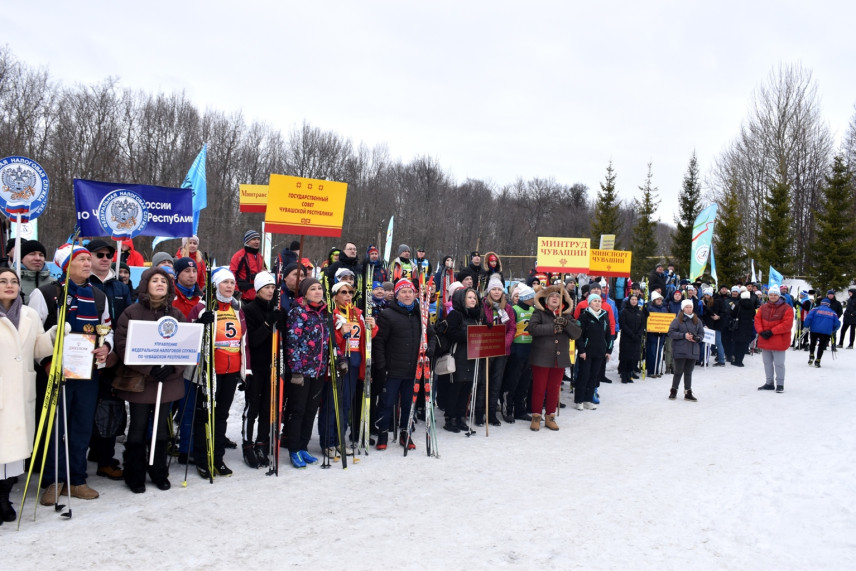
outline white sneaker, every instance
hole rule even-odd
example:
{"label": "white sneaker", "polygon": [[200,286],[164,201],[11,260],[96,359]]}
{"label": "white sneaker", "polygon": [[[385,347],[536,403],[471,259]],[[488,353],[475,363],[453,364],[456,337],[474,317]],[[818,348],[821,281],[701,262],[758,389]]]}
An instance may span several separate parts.
{"label": "white sneaker", "polygon": [[584,409],[584,407],[583,403],[575,403],[575,409],[580,411]]}
{"label": "white sneaker", "polygon": [[584,404],[583,402],[583,407],[588,410],[593,410],[597,409],[597,407],[594,403],[590,402],[585,402]]}

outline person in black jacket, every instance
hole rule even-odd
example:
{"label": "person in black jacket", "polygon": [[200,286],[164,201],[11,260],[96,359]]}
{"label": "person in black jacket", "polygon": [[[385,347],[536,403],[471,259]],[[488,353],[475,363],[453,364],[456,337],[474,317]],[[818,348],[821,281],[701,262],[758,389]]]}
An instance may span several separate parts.
{"label": "person in black jacket", "polygon": [[827,298],[830,303],[830,307],[836,314],[840,319],[843,314],[843,307],[840,301],[837,300],[835,296],[835,290],[831,289],[827,291]]}
{"label": "person in black jacket", "polygon": [[588,409],[592,410],[597,408],[592,401],[598,378],[603,363],[609,360],[613,349],[613,342],[607,312],[602,309],[602,298],[597,294],[592,293],[588,297],[588,305],[585,310],[581,312],[579,320],[582,333],[577,344],[580,366],[579,376],[574,388],[574,394],[575,406],[577,410]]}
{"label": "person in black jacket", "polygon": [[270,425],[271,374],[273,329],[280,323],[281,312],[277,307],[275,279],[271,273],[264,271],[257,273],[254,280],[255,299],[243,307],[247,326],[247,337],[250,360],[258,374],[249,375],[245,383],[245,401],[242,419],[243,457],[246,464],[253,469],[269,465]]}
{"label": "person in black jacket", "polygon": [[[411,449],[416,448],[412,441],[408,442],[406,435],[422,334],[421,312],[413,282],[404,278],[396,281],[394,299],[390,306],[379,314],[377,320],[378,332],[372,343],[372,362],[373,374],[385,384],[380,397],[377,425],[379,431],[376,449],[385,451],[388,441],[388,431],[393,421],[393,413],[396,403],[400,401],[400,417],[397,424],[400,430],[399,443]],[[433,342],[433,333],[429,324],[428,339]],[[434,351],[429,344],[428,350],[429,358]]]}
{"label": "person in black jacket", "polygon": [[650,274],[648,286],[649,295],[655,291],[659,291],[660,294],[666,298],[666,278],[663,272],[663,267],[662,263],[658,263],[655,268]]}
{"label": "person in black jacket", "polygon": [[[469,428],[464,419],[469,399],[470,390],[473,385],[473,378],[476,360],[467,360],[467,326],[484,324],[483,307],[474,288],[461,288],[456,290],[452,296],[453,311],[448,314],[446,335],[453,348],[456,369],[446,389],[445,404],[445,430],[456,433],[461,431],[468,432]],[[483,367],[479,375],[484,376]]]}
{"label": "person in black jacket", "polygon": [[737,326],[733,334],[734,357],[733,366],[744,367],[743,360],[750,344],[755,335],[754,326],[754,317],[756,312],[755,305],[752,295],[747,289],[743,288],[740,294],[740,297],[733,310],[731,316],[733,320],[737,319]]}
{"label": "person in black jacket", "polygon": [[705,325],[709,328],[715,331],[715,343],[717,351],[716,361],[713,366],[718,367],[725,366],[726,354],[731,354],[726,349],[726,332],[730,324],[730,317],[731,309],[728,304],[730,296],[730,290],[725,284],[719,287],[719,293],[713,295],[711,304],[705,306]]}
{"label": "person in black jacket", "polygon": [[847,349],[853,349],[854,345],[854,336],[856,336],[856,288],[851,288],[847,291],[849,296],[843,314],[843,324],[840,332],[839,347],[843,347],[845,334],[849,327],[850,331],[850,339]]}
{"label": "person in black jacket", "polygon": [[639,303],[639,295],[634,292],[627,298],[627,303],[619,314],[620,335],[619,356],[619,372],[622,383],[633,383],[631,375],[641,356],[641,342],[644,329],[644,319]]}

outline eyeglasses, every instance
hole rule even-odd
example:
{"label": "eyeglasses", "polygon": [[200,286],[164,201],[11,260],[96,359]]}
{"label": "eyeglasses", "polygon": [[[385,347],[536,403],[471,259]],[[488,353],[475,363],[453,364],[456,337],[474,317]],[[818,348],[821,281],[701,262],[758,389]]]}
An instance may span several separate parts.
{"label": "eyeglasses", "polygon": [[113,257],[111,256],[113,255],[108,252],[96,252],[92,254],[98,258],[106,258]]}
{"label": "eyeglasses", "polygon": [[0,279],[0,286],[7,286],[11,284],[12,285],[19,286],[20,284],[18,280],[16,279]]}

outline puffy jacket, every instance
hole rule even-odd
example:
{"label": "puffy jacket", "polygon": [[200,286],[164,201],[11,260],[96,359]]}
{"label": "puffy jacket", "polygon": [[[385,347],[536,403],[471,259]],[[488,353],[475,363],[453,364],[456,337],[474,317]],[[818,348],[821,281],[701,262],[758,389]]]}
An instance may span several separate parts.
{"label": "puffy jacket", "polygon": [[849,295],[843,315],[843,323],[846,325],[856,325],[856,290],[852,289],[849,291]]}
{"label": "puffy jacket", "polygon": [[329,332],[327,308],[323,303],[317,310],[308,305],[303,298],[299,298],[297,302],[289,311],[286,344],[286,351],[288,364],[293,374],[298,374],[313,378],[322,378],[327,376],[329,361]]}
{"label": "puffy jacket", "polygon": [[581,333],[577,351],[581,354],[585,353],[589,357],[601,357],[612,353],[613,344],[612,335],[610,332],[607,312],[603,309],[597,317],[587,308],[580,316],[579,322],[580,322]]}
{"label": "puffy jacket", "polygon": [[122,256],[120,261],[125,263],[129,266],[137,266],[139,267],[144,266],[145,262],[144,258],[140,252],[136,251],[132,239],[121,241],[121,244],[129,246],[129,250],[126,252],[117,252],[114,257],[114,261],[116,260],[116,256]]}
{"label": "puffy jacket", "polygon": [[784,351],[790,347],[794,316],[793,308],[781,297],[776,303],[766,302],[756,314],[754,319],[756,331],[760,333],[767,330],[772,331],[773,336],[767,339],[759,335],[757,343],[759,348],[767,350]]}
{"label": "puffy jacket", "polygon": [[233,255],[230,261],[229,269],[235,276],[237,286],[241,293],[241,299],[247,301],[252,301],[255,297],[254,281],[256,274],[266,269],[266,266],[262,255],[256,250],[244,247]]}
{"label": "puffy jacket", "polygon": [[641,352],[641,341],[644,328],[643,312],[639,306],[633,306],[628,303],[622,310],[619,316],[620,330],[621,330],[619,351],[619,357],[624,360],[638,359]]}
{"label": "puffy jacket", "polygon": [[[687,340],[685,334],[690,333],[701,340],[704,336],[704,326],[702,320],[696,316],[689,317],[682,313],[674,318],[670,325],[668,335],[672,340],[672,354],[674,359],[691,359],[696,360],[699,358],[701,341],[697,342]],[[695,324],[693,321],[693,317],[695,317]]]}
{"label": "puffy jacket", "polygon": [[833,332],[837,331],[840,326],[840,322],[838,316],[834,310],[826,304],[824,300],[821,305],[811,310],[805,320],[804,327],[815,333],[831,335]]}
{"label": "puffy jacket", "polygon": [[[411,311],[397,304],[394,300],[389,307],[378,314],[377,319],[378,332],[372,343],[372,359],[373,375],[378,374],[380,380],[389,377],[407,379],[414,379],[418,359],[422,333],[421,312],[418,300]],[[428,339],[433,339],[429,325]]]}

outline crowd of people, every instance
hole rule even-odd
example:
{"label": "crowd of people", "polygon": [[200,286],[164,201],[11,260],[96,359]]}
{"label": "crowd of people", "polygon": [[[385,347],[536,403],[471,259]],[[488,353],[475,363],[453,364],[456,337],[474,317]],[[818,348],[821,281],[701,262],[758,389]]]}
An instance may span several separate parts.
{"label": "crowd of people", "polygon": [[[694,368],[700,365],[743,367],[744,355],[757,349],[763,356],[765,383],[758,389],[784,392],[785,352],[792,347],[809,350],[809,364],[818,367],[831,342],[843,348],[847,329],[852,350],[856,331],[856,289],[851,289],[844,309],[832,290],[815,300],[813,291],[800,291],[794,300],[786,286],[763,289],[752,283],[713,287],[680,279],[672,266],[658,264],[645,283],[624,282],[621,295],[611,294],[607,281],[596,277],[532,273],[513,283],[504,273],[499,253],[474,251],[460,269],[448,255],[433,267],[422,248],[399,245],[395,259],[385,265],[376,246],[368,245],[361,260],[354,242],[332,250],[317,268],[301,255],[298,241],[279,253],[270,270],[260,252],[260,233],[248,229],[228,266],[209,268],[200,253],[198,236],[185,238],[175,255],[157,252],[135,286],[129,268],[146,263],[130,239],[116,245],[99,238],[59,247],[53,259],[63,275],[56,281],[45,268],[46,248],[35,240],[21,242],[20,252],[8,251],[10,261],[20,261],[20,276],[11,266],[0,270],[0,341],[7,356],[2,365],[0,424],[0,523],[15,519],[9,491],[30,461],[44,471],[41,504],[54,506],[63,494],[90,501],[100,495],[89,483],[87,462],[94,462],[97,476],[124,481],[132,493],[146,492],[146,476],[160,490],[170,489],[169,463],[192,464],[203,479],[232,475],[224,460],[226,448],[239,447],[249,468],[271,467],[283,448],[293,468],[341,460],[357,448],[361,422],[370,427],[371,446],[387,450],[391,431],[401,447],[413,448],[411,418],[426,420],[426,399],[414,398],[414,381],[423,356],[435,363],[445,357],[443,373],[435,376],[435,405],[444,412],[443,429],[450,433],[469,433],[477,426],[528,422],[531,431],[556,430],[561,384],[569,381],[577,411],[596,410],[608,360],[617,359],[620,383],[672,374],[669,399],[676,399],[683,381],[684,401],[698,401],[691,388]],[[206,326],[213,338],[208,355],[217,381],[211,390],[200,381],[202,367],[124,364],[130,321],[157,321],[165,316]],[[66,378],[59,408],[58,439],[44,434],[44,448],[33,455],[36,424],[43,407],[62,303],[65,332],[100,335],[92,355],[91,380]],[[484,362],[467,358],[468,326],[500,328],[505,352]],[[227,438],[230,407],[238,391],[243,391],[240,444]],[[653,314],[668,314],[668,331],[652,330],[647,324]],[[370,406],[361,406],[366,382],[370,384]],[[125,439],[121,461],[117,456],[118,437]],[[118,406],[120,421],[104,421]],[[422,304],[429,304],[429,323],[423,319]]]}

